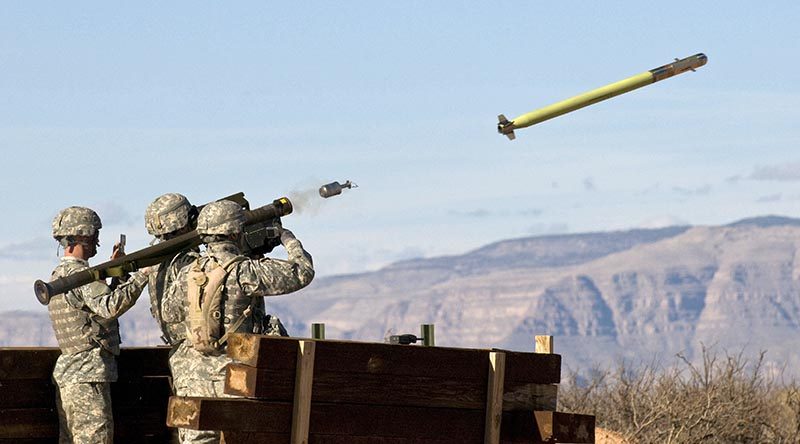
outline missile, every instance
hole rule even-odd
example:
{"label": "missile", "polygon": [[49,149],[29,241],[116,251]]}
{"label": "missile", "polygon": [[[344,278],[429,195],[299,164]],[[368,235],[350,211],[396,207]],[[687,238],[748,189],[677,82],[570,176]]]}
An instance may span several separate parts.
{"label": "missile", "polygon": [[342,193],[343,189],[348,188],[348,189],[357,188],[358,186],[354,183],[349,180],[342,184],[337,181],[324,185],[319,188],[319,193],[321,197],[326,198],[338,195]]}
{"label": "missile", "polygon": [[505,135],[511,140],[515,139],[514,130],[531,126],[556,117],[628,92],[688,71],[693,71],[707,63],[707,55],[699,53],[683,59],[677,59],[673,62],[587,92],[516,117],[512,120],[508,120],[503,114],[499,115],[497,129],[499,133]]}

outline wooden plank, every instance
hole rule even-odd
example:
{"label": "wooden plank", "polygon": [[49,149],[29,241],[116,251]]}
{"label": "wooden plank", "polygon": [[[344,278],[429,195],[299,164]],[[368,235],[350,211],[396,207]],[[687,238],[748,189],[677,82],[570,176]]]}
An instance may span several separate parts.
{"label": "wooden plank", "polygon": [[116,408],[136,408],[141,409],[152,408],[157,409],[165,414],[169,397],[173,394],[170,379],[165,377],[145,377],[134,381],[125,381],[112,383],[111,387],[112,405]]}
{"label": "wooden plank", "polygon": [[[365,373],[401,376],[425,376],[458,380],[475,380],[485,382],[488,371],[488,350],[415,346],[347,341],[327,341],[317,341],[315,363],[315,368],[346,373]],[[243,334],[233,334],[229,340],[227,354],[241,363],[255,367],[295,370],[298,339],[281,337]],[[561,356],[556,354],[542,354],[506,351],[506,382],[553,384],[560,382]]]}
{"label": "wooden plank", "polygon": [[[313,388],[313,400],[318,402],[367,403],[406,406],[443,407],[480,409],[485,407],[487,388],[486,376],[481,380],[432,378],[418,375],[401,377],[376,373],[355,373],[327,372],[315,365]],[[294,376],[292,370],[275,370],[252,367],[240,364],[230,364],[227,369],[225,393],[240,396],[277,401],[289,401],[293,400]],[[504,410],[556,410],[557,384],[531,384],[506,382],[503,405]]]}
{"label": "wooden plank", "polygon": [[503,396],[503,411],[523,411],[546,410],[555,411],[557,407],[558,384],[522,384],[514,383],[510,384],[506,381],[505,388],[505,392]]}
{"label": "wooden plank", "polygon": [[553,336],[547,335],[535,335],[535,353],[548,354],[554,353],[554,349]]}
{"label": "wooden plank", "polygon": [[6,409],[55,408],[56,389],[53,383],[48,379],[44,380],[36,379],[13,379],[9,380],[0,380],[0,409]]}
{"label": "wooden plank", "polygon": [[121,443],[168,442],[174,431],[166,426],[166,406],[159,408],[152,407],[148,408],[118,408],[114,404],[115,442]]}
{"label": "wooden plank", "polygon": [[[0,351],[0,380],[19,379],[36,379],[49,380],[60,352],[59,348],[47,347],[2,347]],[[118,365],[120,380],[133,379],[144,376],[170,376],[168,364],[169,347],[132,347],[130,348],[122,348],[118,361]]]}
{"label": "wooden plank", "polygon": [[312,390],[312,386],[314,373],[315,343],[312,341],[300,341],[297,356],[297,369],[295,381],[291,437],[291,444],[308,444],[309,424],[311,410]]}
{"label": "wooden plank", "polygon": [[490,352],[489,357],[490,363],[488,377],[485,420],[484,435],[484,444],[498,444],[500,437],[500,430],[502,418],[505,368],[505,354],[501,352]]}
{"label": "wooden plank", "polygon": [[2,347],[0,350],[0,380],[19,379],[36,379],[49,380],[52,375],[56,360],[60,354],[59,348],[45,347]]}
{"label": "wooden plank", "polygon": [[[459,409],[404,407],[377,405],[312,403],[309,436],[320,435],[361,436],[392,438],[446,440],[478,444],[483,442],[485,414],[484,409]],[[167,417],[167,424],[172,427],[181,427],[200,430],[235,430],[239,432],[250,432],[290,434],[291,426],[292,404],[285,402],[275,402],[230,398],[195,398],[171,397]],[[530,412],[520,418],[528,422],[521,427],[515,426],[513,412],[502,414],[501,441],[523,441],[532,442],[536,436]]]}
{"label": "wooden plank", "polygon": [[14,438],[6,439],[0,438],[0,444],[58,444],[58,437],[53,437],[51,438],[32,438],[28,439]]}
{"label": "wooden plank", "polygon": [[[400,438],[369,436],[322,435],[318,434],[311,434],[309,437],[309,444],[464,444],[463,440],[446,439]],[[250,432],[222,431],[222,444],[285,444],[289,439],[288,434]]]}
{"label": "wooden plank", "polygon": [[170,347],[166,346],[160,346],[156,347],[138,347],[122,348],[118,360],[119,381],[133,380],[143,377],[167,377],[171,376],[168,362]]}
{"label": "wooden plank", "polygon": [[33,439],[58,437],[58,417],[55,409],[40,408],[36,409],[3,409],[0,413],[0,439]]}

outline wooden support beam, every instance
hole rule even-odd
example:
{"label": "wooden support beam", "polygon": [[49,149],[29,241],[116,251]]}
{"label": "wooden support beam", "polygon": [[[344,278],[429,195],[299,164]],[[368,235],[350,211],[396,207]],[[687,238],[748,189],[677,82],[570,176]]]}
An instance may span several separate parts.
{"label": "wooden support beam", "polygon": [[[50,380],[57,359],[60,355],[60,349],[51,347],[2,347],[0,351],[0,380],[19,379],[35,379]],[[168,363],[169,347],[133,347],[129,348],[122,348],[118,359],[119,381],[131,380],[146,376],[170,376]]]}
{"label": "wooden support beam", "polygon": [[[316,342],[315,368],[346,373],[366,373],[390,375],[401,377],[421,375],[420,369],[424,369],[425,376],[447,379],[460,380],[468,379],[485,381],[489,365],[488,356],[489,350],[410,346],[390,344],[327,340]],[[233,334],[229,339],[227,355],[246,365],[276,370],[283,369],[295,370],[298,339],[244,334]],[[561,356],[556,354],[541,354],[506,351],[506,382],[546,384],[560,383]]]}
{"label": "wooden support beam", "polygon": [[42,408],[55,408],[55,394],[56,388],[50,379],[10,379],[8,380],[0,380],[0,409],[19,409]]}
{"label": "wooden support beam", "polygon": [[[329,371],[321,367],[317,355],[313,385],[313,398],[315,402],[334,402],[406,406],[485,409],[487,388],[487,374],[482,375],[482,379],[466,377],[459,379],[417,375],[405,375],[401,376],[367,372],[353,373]],[[276,401],[292,402],[294,391],[294,371],[285,369],[275,370],[248,366],[240,364],[230,364],[227,369],[225,393],[233,395]],[[554,384],[535,384],[506,381],[504,385],[503,410],[555,410],[558,386]]]}
{"label": "wooden support beam", "polygon": [[0,380],[21,379],[50,379],[56,360],[60,354],[60,349],[51,347],[4,347],[0,349]]}
{"label": "wooden support beam", "polygon": [[553,336],[547,335],[535,335],[535,353],[546,354],[550,354],[554,353],[554,349]]}
{"label": "wooden support beam", "polygon": [[[30,379],[0,380],[0,409],[55,408],[56,388],[49,378],[47,379]],[[146,377],[133,381],[116,382],[111,384],[111,394],[114,407],[135,407],[154,406],[164,410],[172,391],[168,377]]]}
{"label": "wooden support beam", "polygon": [[486,406],[484,440],[484,444],[498,444],[500,437],[500,430],[502,418],[505,369],[505,354],[501,352],[490,352],[489,355],[490,366],[489,367]]}
{"label": "wooden support beam", "polygon": [[314,369],[315,347],[315,342],[311,341],[299,341],[299,345],[297,357],[297,368],[295,380],[293,409],[291,439],[291,444],[308,444],[309,425],[311,410],[312,388]]}
{"label": "wooden support beam", "polygon": [[[426,439],[422,438],[416,439],[389,437],[369,436],[325,435],[313,434],[309,436],[309,444],[465,444],[464,440],[458,439]],[[289,437],[285,434],[250,432],[222,431],[222,444],[284,444],[288,441]],[[476,441],[472,440],[467,443]]]}
{"label": "wooden support beam", "polygon": [[3,409],[0,415],[0,439],[34,439],[57,438],[59,429],[57,413],[55,409],[43,408],[36,409]]}
{"label": "wooden support beam", "polygon": [[[365,437],[402,438],[412,442],[416,440],[447,440],[454,442],[479,444],[483,442],[485,415],[485,409],[456,409],[332,403],[312,403],[309,434],[310,443],[318,435],[358,436]],[[193,398],[171,397],[166,423],[172,427],[180,427],[201,430],[234,430],[238,432],[280,434],[287,437],[291,434],[292,403],[263,401],[237,398]],[[532,419],[532,413],[513,416],[518,412],[505,412],[501,424],[501,442],[536,442],[536,432]],[[517,427],[514,422],[518,416],[527,423]]]}

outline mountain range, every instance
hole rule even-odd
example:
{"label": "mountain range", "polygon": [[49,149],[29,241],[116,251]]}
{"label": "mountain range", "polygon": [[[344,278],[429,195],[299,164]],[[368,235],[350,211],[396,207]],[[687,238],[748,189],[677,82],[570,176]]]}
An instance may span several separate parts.
{"label": "mountain range", "polygon": [[[293,294],[268,298],[268,308],[280,317],[294,336],[308,336],[311,322],[325,322],[328,339],[383,341],[388,332],[419,334],[419,324],[434,324],[436,345],[447,346],[533,350],[535,334],[554,335],[556,352],[563,355],[565,366],[576,371],[625,359],[636,361],[671,360],[679,352],[691,359],[697,358],[703,345],[720,351],[755,356],[765,350],[767,365],[799,376],[800,318],[800,260],[796,260],[800,238],[800,219],[766,215],[721,226],[680,226],[656,229],[541,236],[500,241],[460,255],[415,259],[398,262],[376,271],[319,278],[308,287]],[[0,345],[54,345],[54,341],[45,309],[40,312],[5,312],[0,330]],[[149,313],[146,295],[121,321],[125,345],[157,345],[159,335]]]}

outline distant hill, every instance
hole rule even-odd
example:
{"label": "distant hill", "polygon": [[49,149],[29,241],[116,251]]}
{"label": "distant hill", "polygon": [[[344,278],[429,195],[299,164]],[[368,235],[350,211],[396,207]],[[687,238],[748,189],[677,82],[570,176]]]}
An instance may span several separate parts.
{"label": "distant hill", "polygon": [[[535,334],[554,334],[556,348],[570,368],[585,368],[595,362],[607,363],[620,358],[639,359],[670,358],[679,351],[695,356],[701,343],[736,352],[743,350],[751,354],[765,349],[770,366],[786,366],[797,375],[800,358],[795,352],[800,346],[800,261],[796,260],[800,238],[800,219],[768,216],[748,219],[723,226],[674,227],[613,232],[530,237],[497,242],[461,255],[402,261],[373,272],[320,278],[299,293],[267,299],[270,308],[282,318],[293,334],[306,336],[311,322],[325,322],[328,338],[380,341],[388,331],[418,333],[420,323],[435,323],[437,345],[532,350]],[[35,314],[6,313],[0,331],[0,343],[26,345],[47,343],[49,323],[44,312]],[[159,341],[144,300],[123,318],[123,335],[129,345]]]}

